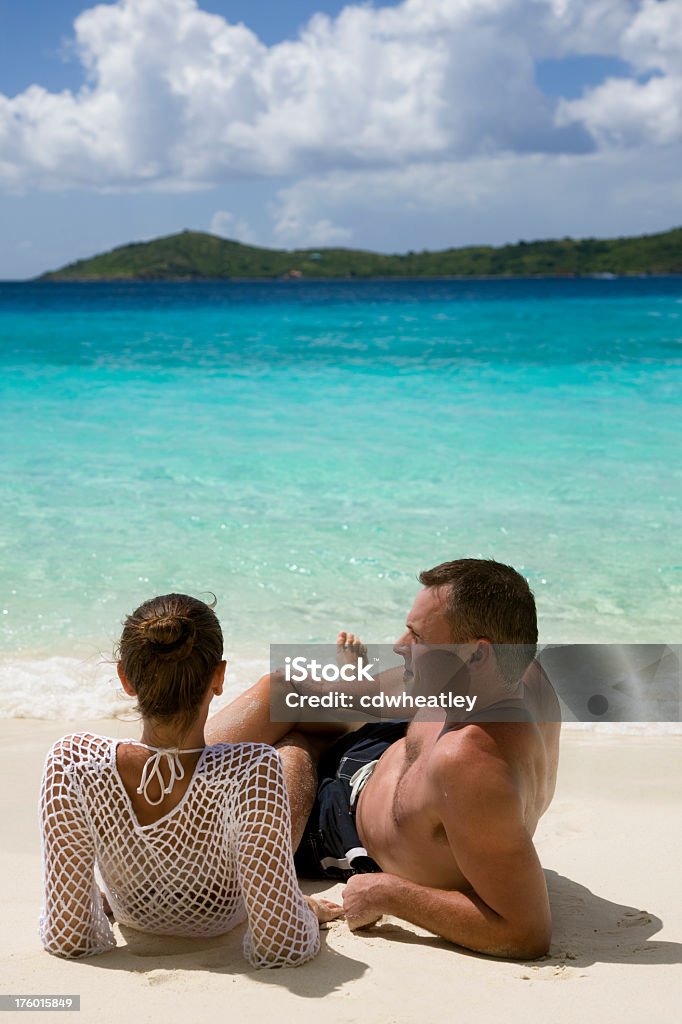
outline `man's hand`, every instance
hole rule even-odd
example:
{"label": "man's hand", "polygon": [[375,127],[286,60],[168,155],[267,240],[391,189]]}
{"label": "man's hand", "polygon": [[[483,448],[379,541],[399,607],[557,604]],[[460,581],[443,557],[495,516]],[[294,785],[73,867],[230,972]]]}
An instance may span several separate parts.
{"label": "man's hand", "polygon": [[381,918],[383,911],[378,907],[383,886],[386,876],[378,873],[352,875],[344,888],[343,897],[343,905],[347,923],[351,931],[372,926]]}

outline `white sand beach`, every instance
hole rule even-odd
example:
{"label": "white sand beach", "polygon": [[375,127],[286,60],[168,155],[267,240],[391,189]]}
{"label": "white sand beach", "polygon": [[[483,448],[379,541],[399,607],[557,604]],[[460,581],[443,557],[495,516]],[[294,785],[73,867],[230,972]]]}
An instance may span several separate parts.
{"label": "white sand beach", "polygon": [[[15,720],[0,722],[4,752],[0,786],[3,829],[1,888],[4,926],[1,933],[0,992],[7,994],[80,994],[80,1021],[96,1024],[129,1018],[139,1022],[216,1020],[310,1022],[417,1022],[453,1020],[460,1024],[494,1021],[592,1022],[627,1024],[649,1019],[664,1024],[679,1020],[682,929],[679,854],[682,827],[679,780],[682,776],[682,736],[564,734],[557,795],[535,835],[553,903],[554,932],[550,954],[536,962],[504,962],[465,952],[397,919],[386,919],[372,930],[352,935],[343,922],[334,922],[323,935],[322,952],[313,962],[293,970],[253,971],[241,954],[242,928],[213,941],[169,939],[116,928],[118,949],[81,962],[64,962],[43,952],[36,933],[41,877],[36,808],[38,787],[44,754],[55,737],[74,730],[73,723]],[[97,720],[88,726],[97,732],[112,735],[136,735],[129,723]],[[305,883],[303,888],[338,898],[342,888]],[[32,1010],[24,1016],[44,1020],[44,1015]]]}

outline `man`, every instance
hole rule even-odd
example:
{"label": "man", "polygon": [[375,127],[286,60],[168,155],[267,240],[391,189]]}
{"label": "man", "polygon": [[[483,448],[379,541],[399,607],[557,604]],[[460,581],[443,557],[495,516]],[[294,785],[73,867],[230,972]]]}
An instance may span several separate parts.
{"label": "man", "polygon": [[[415,668],[414,656],[427,645],[452,645],[487,707],[456,722],[424,720],[417,714],[408,726],[387,722],[385,741],[377,743],[377,727],[366,727],[336,744],[340,762],[356,768],[351,779],[330,775],[329,755],[322,762],[319,794],[299,852],[299,864],[310,858],[311,840],[325,841],[319,813],[357,830],[359,863],[349,858],[350,871],[342,902],[350,929],[366,928],[386,913],[400,917],[469,949],[498,956],[533,959],[546,953],[550,942],[551,920],[545,880],[532,839],[539,818],[551,802],[556,778],[559,730],[556,700],[543,673],[532,664],[520,685],[519,677],[531,662],[537,641],[536,607],[526,580],[510,567],[493,561],[466,559],[441,564],[419,575],[422,585],[395,650],[403,654],[408,672]],[[316,852],[321,871],[335,859],[320,848]],[[338,806],[338,794],[345,787],[349,811]],[[324,795],[333,789],[331,809]],[[525,700],[517,699],[521,685]]]}

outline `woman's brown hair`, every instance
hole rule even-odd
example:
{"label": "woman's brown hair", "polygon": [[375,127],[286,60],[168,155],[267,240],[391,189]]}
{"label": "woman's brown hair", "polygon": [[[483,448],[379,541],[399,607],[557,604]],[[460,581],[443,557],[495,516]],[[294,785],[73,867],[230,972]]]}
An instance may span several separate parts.
{"label": "woman's brown hair", "polygon": [[136,693],[139,710],[143,717],[160,721],[178,720],[184,726],[191,725],[223,655],[223,637],[220,625],[212,607],[191,596],[175,593],[154,598],[144,603],[126,618],[118,648],[118,655],[124,674]]}

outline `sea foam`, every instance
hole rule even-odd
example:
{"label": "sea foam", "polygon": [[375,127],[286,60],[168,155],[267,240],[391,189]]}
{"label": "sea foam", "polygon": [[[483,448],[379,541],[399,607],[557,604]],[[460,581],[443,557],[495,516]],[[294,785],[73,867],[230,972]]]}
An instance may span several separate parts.
{"label": "sea foam", "polygon": [[[52,656],[45,658],[5,658],[0,661],[0,718],[19,718],[73,721],[98,719],[135,717],[134,702],[123,693],[116,672],[115,664],[98,658],[80,659],[63,656]],[[212,710],[216,710],[228,703],[267,670],[267,661],[248,660],[240,664],[237,672],[228,671],[224,694],[213,702]]]}

